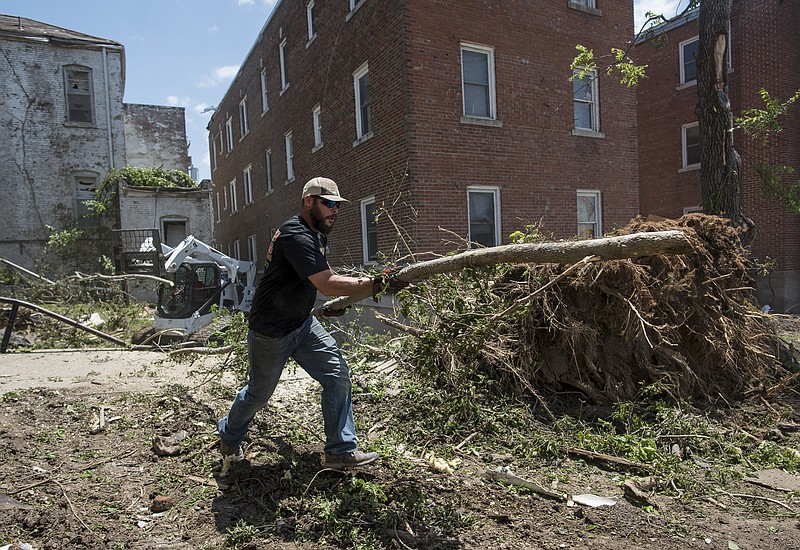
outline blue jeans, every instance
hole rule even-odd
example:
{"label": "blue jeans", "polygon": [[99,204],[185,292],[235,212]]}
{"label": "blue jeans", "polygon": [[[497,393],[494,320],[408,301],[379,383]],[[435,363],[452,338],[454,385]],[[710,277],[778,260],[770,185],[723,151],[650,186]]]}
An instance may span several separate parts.
{"label": "blue jeans", "polygon": [[281,338],[274,338],[262,335],[252,330],[248,330],[248,348],[249,368],[247,385],[238,392],[227,416],[219,421],[218,428],[220,437],[228,446],[235,447],[241,443],[256,413],[266,406],[277,385],[288,358],[292,357],[304,370],[322,386],[322,409],[326,439],[325,452],[337,454],[355,451],[357,447],[352,409],[351,381],[347,364],[341,354],[333,337],[326,331],[315,317],[310,316],[301,327]]}

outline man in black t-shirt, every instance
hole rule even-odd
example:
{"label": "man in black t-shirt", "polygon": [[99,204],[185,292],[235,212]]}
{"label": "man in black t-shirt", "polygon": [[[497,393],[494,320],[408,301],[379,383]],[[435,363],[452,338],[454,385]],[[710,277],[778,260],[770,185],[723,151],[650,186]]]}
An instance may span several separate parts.
{"label": "man in black t-shirt", "polygon": [[[247,385],[238,392],[227,416],[219,421],[220,448],[225,460],[235,460],[243,457],[241,445],[254,415],[265,406],[276,388],[286,362],[290,356],[312,377],[322,385],[322,408],[326,440],[326,467],[358,466],[374,462],[378,457],[377,453],[364,453],[358,450],[352,411],[351,384],[349,369],[334,339],[310,313],[314,305],[318,291],[327,296],[367,295],[375,292],[376,285],[386,284],[379,278],[341,276],[333,273],[326,259],[327,237],[338,215],[340,203],[349,201],[341,197],[336,183],[330,179],[318,177],[309,181],[303,189],[301,213],[288,220],[276,231],[269,246],[265,271],[256,290],[249,317],[248,346],[249,369]],[[406,285],[394,280],[390,291]]]}

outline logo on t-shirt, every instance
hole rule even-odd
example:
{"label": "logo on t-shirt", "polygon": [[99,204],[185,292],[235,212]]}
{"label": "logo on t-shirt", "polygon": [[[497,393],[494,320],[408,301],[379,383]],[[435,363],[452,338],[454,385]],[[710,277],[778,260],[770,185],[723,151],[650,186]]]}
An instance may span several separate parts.
{"label": "logo on t-shirt", "polygon": [[273,235],[270,244],[268,248],[267,259],[265,263],[265,270],[267,266],[268,267],[272,260],[273,251],[275,243],[282,232],[278,228]]}

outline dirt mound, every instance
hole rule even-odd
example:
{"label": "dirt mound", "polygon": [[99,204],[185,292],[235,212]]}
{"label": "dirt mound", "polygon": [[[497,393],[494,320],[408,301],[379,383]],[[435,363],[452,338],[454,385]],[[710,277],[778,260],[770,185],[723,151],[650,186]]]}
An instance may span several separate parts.
{"label": "dirt mound", "polygon": [[[634,220],[618,234],[682,230],[690,241],[695,253],[686,255],[661,255],[641,258],[593,262],[576,269],[563,265],[532,265],[497,268],[488,272],[462,274],[460,283],[446,289],[460,288],[459,308],[440,309],[418,326],[429,327],[420,337],[419,353],[413,354],[418,361],[430,361],[430,348],[438,348],[436,367],[444,379],[454,383],[468,371],[477,370],[500,376],[538,395],[576,389],[598,404],[633,399],[642,388],[656,384],[676,398],[702,398],[720,395],[728,399],[738,399],[746,389],[785,373],[777,359],[780,343],[769,317],[761,313],[754,298],[755,289],[747,259],[734,229],[725,219],[693,213],[676,220]],[[490,285],[476,282],[480,277],[492,277]],[[558,281],[543,291],[537,291],[552,281]],[[509,307],[524,302],[522,309]]]}

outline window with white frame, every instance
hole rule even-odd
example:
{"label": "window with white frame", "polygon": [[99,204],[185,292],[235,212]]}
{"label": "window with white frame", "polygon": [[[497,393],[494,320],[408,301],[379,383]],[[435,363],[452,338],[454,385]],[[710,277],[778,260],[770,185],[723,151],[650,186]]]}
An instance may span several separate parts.
{"label": "window with white frame", "polygon": [[308,38],[309,42],[316,37],[315,18],[315,11],[314,13],[315,4],[314,0],[310,0],[306,6],[307,20],[307,24]]}
{"label": "window with white frame", "polygon": [[222,208],[220,194],[218,191],[216,194],[216,222],[219,223],[221,222],[221,206]]}
{"label": "window with white frame", "polygon": [[289,85],[289,81],[287,53],[287,40],[285,36],[281,41],[279,45],[279,55],[281,75],[281,85],[282,91],[286,89]]}
{"label": "window with white frame", "polygon": [[295,175],[293,165],[293,138],[292,131],[288,131],[285,135],[285,146],[286,162],[287,178],[286,182],[288,183],[294,180]]}
{"label": "window with white frame", "polygon": [[265,162],[266,182],[267,194],[272,193],[274,189],[273,184],[272,156],[272,151],[270,149],[265,152]]}
{"label": "window with white frame", "polygon": [[229,183],[230,200],[231,210],[231,215],[235,214],[238,210],[238,205],[236,185],[236,179],[235,179]]}
{"label": "window with white frame", "polygon": [[255,263],[257,262],[257,254],[256,239],[256,235],[251,235],[247,237],[248,255],[249,261]]}
{"label": "window with white frame", "polygon": [[215,136],[212,136],[211,143],[211,149],[212,149],[210,157],[211,169],[212,172],[216,170],[217,166],[217,156],[218,154],[217,141]]}
{"label": "window with white frame", "polygon": [[224,204],[224,209],[227,210],[229,206],[228,191],[228,187],[223,186]]}
{"label": "window with white frame", "polygon": [[233,257],[237,260],[241,260],[240,242],[239,240],[235,240],[233,243]]}
{"label": "window with white frame", "polygon": [[320,105],[316,105],[312,111],[312,115],[314,135],[314,144],[315,148],[319,148],[323,145],[322,130],[321,108]]}
{"label": "window with white frame", "polygon": [[362,4],[364,0],[349,0],[349,7],[351,12],[353,11]]}
{"label": "window with white frame", "polygon": [[602,236],[602,217],[601,192],[594,190],[577,190],[577,225],[578,237],[582,239],[590,239]]}
{"label": "window with white frame", "polygon": [[701,162],[701,152],[699,124],[696,122],[682,126],[682,168],[695,168],[700,166]]}
{"label": "window with white frame", "polygon": [[467,189],[468,201],[469,241],[483,246],[490,247],[500,244],[501,239],[500,226],[500,190],[496,187],[471,187]]}
{"label": "window with white frame", "polygon": [[267,89],[267,71],[265,67],[261,72],[260,77],[261,89],[262,109],[262,113],[269,111],[269,105]]}
{"label": "window with white frame", "polygon": [[462,84],[463,108],[463,116],[496,119],[496,102],[494,68],[494,49],[490,47],[461,43]]}
{"label": "window with white frame", "polygon": [[253,203],[252,175],[252,166],[248,165],[243,172],[243,180],[244,198],[244,202],[245,206],[249,205]]}
{"label": "window with white frame", "polygon": [[369,264],[376,263],[378,259],[378,238],[376,214],[376,205],[375,196],[361,200],[361,207],[362,244],[364,264]]}
{"label": "window with white frame", "polygon": [[91,69],[84,67],[64,67],[64,80],[66,99],[66,107],[67,121],[73,123],[94,123],[93,93],[92,82],[92,73]]}
{"label": "window with white frame", "polygon": [[594,9],[597,7],[596,4],[596,0],[569,0],[570,3],[575,5],[577,6]]}
{"label": "window with white frame", "polygon": [[356,135],[358,140],[367,137],[372,131],[372,124],[370,95],[369,82],[369,71],[368,64],[364,63],[353,75],[355,98],[356,126]]}
{"label": "window with white frame", "polygon": [[600,132],[600,122],[598,102],[598,81],[596,71],[583,71],[583,76],[581,76],[582,69],[575,69],[573,81],[574,121],[574,126],[576,129],[587,130],[594,132]]}
{"label": "window with white frame", "polygon": [[89,207],[85,202],[96,199],[96,192],[98,188],[98,179],[96,175],[90,174],[79,174],[74,177],[76,202],[75,207],[75,214],[77,226],[81,228],[93,228],[99,226],[99,218]]}
{"label": "window with white frame", "polygon": [[240,139],[247,135],[249,132],[249,124],[247,110],[247,98],[246,95],[239,103],[240,134]]}
{"label": "window with white frame", "polygon": [[229,153],[233,150],[234,144],[233,132],[232,127],[232,118],[228,118],[225,125],[226,142],[227,148],[227,153]]}
{"label": "window with white frame", "polygon": [[699,44],[699,37],[694,38],[680,43],[679,47],[680,65],[680,84],[686,84],[696,81],[697,73],[696,57],[698,52]]}

